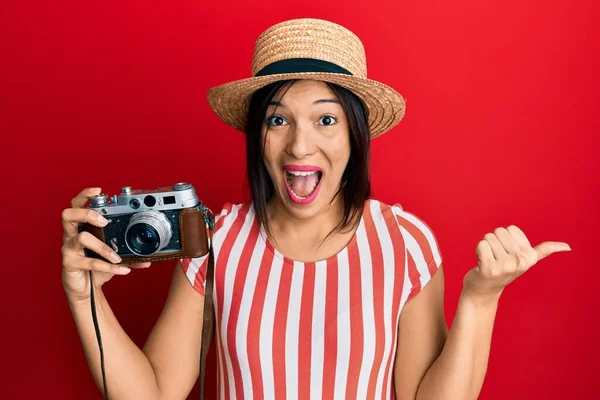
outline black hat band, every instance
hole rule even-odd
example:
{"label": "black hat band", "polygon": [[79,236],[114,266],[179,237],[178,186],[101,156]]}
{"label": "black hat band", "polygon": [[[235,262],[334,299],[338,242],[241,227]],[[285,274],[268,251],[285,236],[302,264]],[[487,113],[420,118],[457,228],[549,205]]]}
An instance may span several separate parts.
{"label": "black hat band", "polygon": [[288,59],[277,61],[266,66],[256,73],[256,77],[269,75],[289,73],[304,73],[308,72],[327,73],[337,73],[349,75],[353,75],[351,72],[342,67],[330,62],[311,58],[291,58],[293,59]]}

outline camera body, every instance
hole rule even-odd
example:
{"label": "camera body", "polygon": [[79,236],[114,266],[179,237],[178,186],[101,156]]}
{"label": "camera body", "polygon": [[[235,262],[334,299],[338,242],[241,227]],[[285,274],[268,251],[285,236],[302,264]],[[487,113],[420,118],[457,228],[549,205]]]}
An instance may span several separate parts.
{"label": "camera body", "polygon": [[[104,216],[110,222],[102,228],[87,224],[82,224],[80,230],[89,232],[113,249],[127,263],[150,261],[154,262],[180,258],[193,258],[203,256],[209,252],[208,229],[212,228],[214,221],[211,211],[199,200],[192,184],[181,182],[172,186],[162,187],[155,190],[134,190],[127,186],[122,188],[121,194],[109,197],[104,193],[91,198],[90,208]],[[86,249],[86,255],[90,257],[101,258],[95,253]]]}

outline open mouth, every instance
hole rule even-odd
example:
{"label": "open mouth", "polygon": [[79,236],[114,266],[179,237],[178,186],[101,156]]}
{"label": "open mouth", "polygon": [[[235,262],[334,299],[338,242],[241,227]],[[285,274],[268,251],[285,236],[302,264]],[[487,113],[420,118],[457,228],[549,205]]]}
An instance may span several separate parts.
{"label": "open mouth", "polygon": [[306,204],[312,201],[316,196],[323,173],[319,170],[307,170],[303,171],[286,169],[285,171],[286,185],[291,198],[295,202],[301,204]]}

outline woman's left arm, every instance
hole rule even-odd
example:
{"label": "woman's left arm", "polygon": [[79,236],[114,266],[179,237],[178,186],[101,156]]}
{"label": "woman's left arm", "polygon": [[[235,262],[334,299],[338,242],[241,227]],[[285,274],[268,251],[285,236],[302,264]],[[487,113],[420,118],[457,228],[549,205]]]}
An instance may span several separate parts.
{"label": "woman's left arm", "polygon": [[419,294],[405,304],[400,319],[394,377],[396,397],[400,400],[405,399],[425,400],[432,399],[477,399],[482,386],[487,368],[493,328],[499,298],[505,286],[543,258],[555,252],[571,250],[567,243],[559,242],[544,242],[533,248],[521,230],[512,224],[507,228],[499,228],[485,235],[483,240],[478,243],[476,253],[479,263],[465,275],[462,290],[452,327],[448,333],[444,317],[443,301],[444,279],[441,267]]}

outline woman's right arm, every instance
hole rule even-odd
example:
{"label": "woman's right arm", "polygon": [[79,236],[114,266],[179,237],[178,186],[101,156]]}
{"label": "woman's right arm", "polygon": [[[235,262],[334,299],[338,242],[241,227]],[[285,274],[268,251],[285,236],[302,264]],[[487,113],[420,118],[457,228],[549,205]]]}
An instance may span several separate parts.
{"label": "woman's right arm", "polygon": [[[120,325],[101,290],[95,290],[95,300],[103,347],[108,391],[111,399],[183,399],[188,396],[198,377],[199,369],[204,297],[195,290],[187,280],[182,268],[178,263],[174,271],[168,298],[163,310],[142,351],[129,337]],[[103,390],[99,350],[91,315],[90,299],[84,301],[69,302],[89,366],[99,389]]]}
{"label": "woman's right arm", "polygon": [[[97,385],[103,394],[103,385],[100,360],[100,354],[93,323],[89,295],[89,270],[93,271],[96,309],[103,347],[107,385],[110,398],[114,400],[138,398],[149,399],[186,399],[198,376],[199,369],[204,297],[191,286],[179,263],[175,268],[166,304],[143,349],[139,348],[123,330],[111,309],[102,290],[102,285],[116,274],[127,274],[128,270],[121,270],[116,260],[111,260],[111,249],[99,240],[86,234],[77,232],[77,224],[87,222],[102,226],[92,210],[83,209],[88,197],[96,194],[100,189],[86,189],[72,201],[72,208],[63,212],[64,241],[63,250],[63,284],[89,367]],[[85,257],[83,250],[84,246],[104,256],[108,262]],[[127,265],[131,268],[148,267],[150,263]]]}

